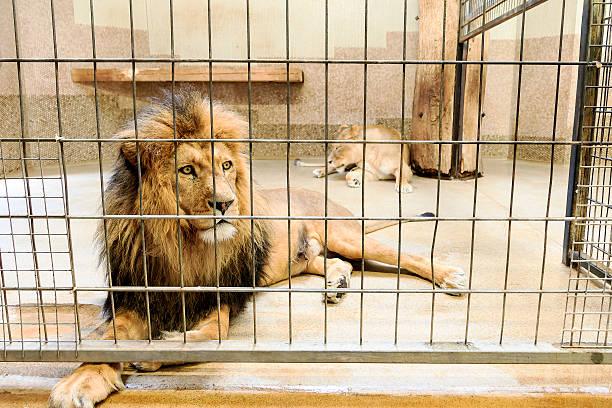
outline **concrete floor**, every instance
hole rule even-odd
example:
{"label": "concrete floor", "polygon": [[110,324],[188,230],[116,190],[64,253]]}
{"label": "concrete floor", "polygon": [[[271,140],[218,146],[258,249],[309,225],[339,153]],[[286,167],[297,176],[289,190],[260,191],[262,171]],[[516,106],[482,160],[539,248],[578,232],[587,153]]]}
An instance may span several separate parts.
{"label": "concrete floor", "polygon": [[[374,393],[449,393],[510,392],[527,393],[566,392],[606,393],[610,391],[612,369],[607,367],[507,366],[446,366],[334,364],[235,364],[210,363],[166,368],[156,373],[131,375],[127,381],[128,389],[173,388],[216,390],[275,390]],[[543,271],[544,222],[512,222],[507,286],[512,289],[538,289]],[[508,222],[484,221],[476,223],[472,287],[480,289],[503,289],[505,280]],[[545,217],[548,182],[548,164],[518,161],[512,215],[519,217]],[[477,217],[507,217],[509,213],[512,161],[485,160],[483,166],[485,176],[478,180]],[[398,341],[429,341],[432,315],[432,296],[428,294],[402,294],[399,300]],[[363,308],[363,342],[393,342],[395,317],[395,294],[365,294]],[[437,294],[435,298],[433,318],[433,341],[464,342],[466,329],[467,298]],[[503,294],[472,294],[468,340],[499,342],[501,329]],[[470,270],[471,222],[467,221],[439,222],[434,253],[440,261]],[[91,215],[100,212],[100,184],[96,163],[69,167],[69,200],[71,214]],[[507,299],[503,342],[532,342],[535,334],[538,294],[509,294]],[[5,364],[0,366],[3,388],[46,389],[72,368],[74,364]],[[71,223],[77,285],[103,286],[104,279],[96,263],[92,239],[96,221],[84,220]],[[257,340],[286,340],[289,334],[288,294],[265,293],[257,296]],[[292,335],[294,340],[323,341],[324,307],[319,294],[294,294],[292,298]],[[328,342],[359,342],[360,295],[350,294],[339,304],[328,307]],[[545,289],[567,289],[570,270],[561,263],[563,232],[563,222],[549,222],[543,283]],[[441,181],[439,216],[472,217],[474,180],[462,181]],[[561,340],[566,294],[544,294],[538,336],[539,341],[557,343]],[[397,215],[398,202],[392,181],[366,182],[366,216]],[[405,216],[435,210],[437,180],[414,177],[414,193],[402,195],[402,211]],[[430,256],[435,222],[428,221],[403,224],[401,248],[412,253]],[[285,161],[254,161],[254,178],[264,188],[286,187]],[[347,187],[343,175],[331,175],[329,179],[329,198],[342,202],[357,215],[361,213],[361,190]],[[555,166],[550,216],[564,216],[568,170],[566,166]],[[369,264],[364,279],[365,288],[395,288],[397,277],[379,265]],[[312,168],[291,167],[291,186],[324,191],[324,180],[312,178]],[[251,305],[232,323],[229,338],[252,341],[252,309]],[[397,247],[398,227],[393,227],[371,234],[377,239]],[[432,283],[404,274],[399,281],[402,288],[430,288]],[[292,281],[294,286],[323,287],[322,278],[302,275]],[[9,257],[5,250],[3,257],[4,268],[17,263],[22,269],[32,262],[28,256]],[[103,293],[79,294],[80,302],[99,306]],[[66,272],[57,272],[54,278],[58,286],[71,286],[71,275]],[[91,328],[100,322],[94,305],[85,312]],[[18,180],[7,182],[9,196],[19,195],[22,184]],[[10,199],[12,214],[25,210],[25,200]],[[47,200],[47,211],[61,211],[61,200]],[[51,247],[58,252],[65,244],[65,237],[51,239]],[[35,303],[35,293],[22,293],[21,303]],[[350,287],[360,288],[361,272],[354,272]],[[57,293],[59,303],[71,303],[70,293]],[[69,259],[54,255],[54,267],[58,269]],[[0,236],[0,247],[13,248],[8,236]],[[22,273],[20,284],[24,286],[35,278]],[[70,338],[74,335],[66,325],[59,337]],[[42,285],[51,284],[53,276],[41,274]],[[59,320],[71,321],[70,313],[58,313]],[[45,182],[47,195],[59,185]],[[51,231],[63,231],[61,223],[48,226]],[[15,276],[6,275],[7,285],[16,284]],[[7,210],[7,200],[0,200],[0,213]],[[36,323],[35,308],[30,308],[29,319]],[[596,311],[600,306],[595,301],[585,309]],[[1,219],[0,231],[12,227]],[[14,222],[14,232],[28,227]],[[48,293],[45,302],[54,302],[53,293]],[[25,248],[29,244],[19,241],[14,246]],[[41,199],[34,207],[44,210]],[[44,171],[49,177],[56,173],[51,169]],[[35,325],[31,335],[39,336]],[[15,304],[19,299],[12,298],[8,303]],[[12,309],[14,320],[18,309]]]}

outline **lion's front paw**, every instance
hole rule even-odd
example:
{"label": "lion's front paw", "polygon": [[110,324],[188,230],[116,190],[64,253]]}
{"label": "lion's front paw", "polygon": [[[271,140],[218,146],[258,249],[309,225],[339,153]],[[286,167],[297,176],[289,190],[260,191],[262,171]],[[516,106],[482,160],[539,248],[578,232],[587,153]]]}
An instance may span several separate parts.
{"label": "lion's front paw", "polygon": [[[440,287],[446,289],[465,289],[467,286],[467,278],[465,272],[461,268],[455,267],[449,267],[449,271],[441,281],[439,284]],[[460,292],[458,293],[450,293],[448,294],[460,296],[463,294]]]}
{"label": "lion's front paw", "polygon": [[350,179],[346,181],[349,187],[357,188],[361,186],[361,181],[358,179]]}
{"label": "lion's front paw", "polygon": [[160,368],[161,368],[163,364],[158,362],[132,362],[131,364],[136,370],[146,372],[152,372],[156,371]]}
{"label": "lion's front paw", "polygon": [[325,176],[325,170],[320,168],[316,168],[318,169],[313,170],[313,176],[317,178],[320,178]]}
{"label": "lion's front paw", "polygon": [[[348,263],[343,261],[329,268],[327,286],[328,289],[339,288],[348,288],[350,285],[350,279],[352,270],[352,266]],[[339,303],[343,299],[347,292],[326,292],[323,297],[323,301],[329,303]]]}
{"label": "lion's front paw", "polygon": [[401,186],[401,189],[400,187],[397,183],[395,187],[396,192],[407,193],[411,193],[413,190],[413,188],[411,184],[406,184]]}
{"label": "lion's front paw", "polygon": [[71,374],[58,382],[51,391],[49,399],[49,404],[50,408],[93,408],[95,403],[103,400],[111,393],[125,388],[121,378],[121,370],[117,370],[106,364],[87,364],[80,367]]}

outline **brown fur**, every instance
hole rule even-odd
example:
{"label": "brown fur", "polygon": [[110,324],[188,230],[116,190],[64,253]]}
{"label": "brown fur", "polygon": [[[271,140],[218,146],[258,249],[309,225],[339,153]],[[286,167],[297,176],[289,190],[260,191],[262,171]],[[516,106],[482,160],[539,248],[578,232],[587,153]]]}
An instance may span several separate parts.
{"label": "brown fur", "polygon": [[[216,238],[211,235],[214,222],[211,218],[161,219],[139,220],[108,219],[99,229],[99,239],[103,252],[102,263],[111,265],[108,274],[114,286],[143,286],[145,275],[149,286],[217,286],[246,287],[268,285],[305,272],[327,277],[327,288],[350,288],[351,264],[335,257],[324,262],[323,251],[326,223],[322,220],[290,220],[290,230],[286,220],[230,219],[216,225]],[[209,142],[194,142],[193,139],[210,138],[210,104],[196,92],[188,90],[151,107],[138,117],[138,138],[165,139],[175,136],[171,109],[176,109],[176,137],[180,139],[175,150],[173,142],[135,142],[136,133],[132,125],[117,135],[124,139],[115,171],[106,191],[107,213],[125,215],[188,215],[215,214],[220,218],[224,215],[251,215],[251,208],[248,160],[241,152],[243,146],[231,139],[246,138],[245,121],[217,105],[212,114],[214,144],[214,156]],[[150,316],[145,305],[147,300],[141,292],[111,292],[106,304],[107,313],[114,304],[116,311],[115,328],[119,339],[147,339],[149,330],[154,337],[161,337],[165,331],[181,329],[181,295],[169,292],[149,294]],[[49,403],[52,408],[91,407],[122,386],[121,377],[122,365],[87,363],[57,383],[51,392]],[[231,314],[239,311],[249,297],[246,292],[221,292],[219,305],[214,292],[185,293],[187,340],[192,341],[215,340],[227,337]],[[327,224],[327,246],[330,251],[350,259],[368,259],[393,265],[398,261],[398,251],[366,236],[362,242],[360,222],[354,220],[329,220]],[[428,259],[401,252],[399,256],[399,264],[404,270],[434,281],[443,288],[462,288],[466,280],[462,270],[439,264],[431,265]],[[253,215],[287,215],[287,193],[285,189],[262,190],[254,186]],[[292,216],[324,216],[325,198],[322,194],[302,189],[291,189],[291,211]],[[352,216],[348,209],[328,200],[328,216]],[[337,302],[346,294],[342,291],[323,293],[324,301]],[[148,363],[136,365],[145,370],[156,370],[162,364]],[[104,338],[113,339],[115,330],[110,324]],[[140,205],[139,173],[142,180],[142,209]],[[179,236],[180,240],[182,269],[179,268]],[[194,172],[183,173],[186,166],[191,166]],[[213,195],[213,172],[216,187]],[[147,247],[142,246],[142,234]],[[223,167],[230,160],[232,165]]]}

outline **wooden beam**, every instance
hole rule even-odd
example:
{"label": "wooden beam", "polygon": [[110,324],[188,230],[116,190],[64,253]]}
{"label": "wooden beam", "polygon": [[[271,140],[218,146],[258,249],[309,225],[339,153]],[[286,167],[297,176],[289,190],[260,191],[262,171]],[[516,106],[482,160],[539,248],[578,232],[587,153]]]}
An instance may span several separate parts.
{"label": "wooden beam", "polygon": [[[285,67],[271,67],[251,66],[251,82],[287,83],[287,71]],[[247,66],[214,66],[212,72],[212,82],[248,82]],[[209,68],[205,66],[176,66],[174,78],[176,82],[209,82]],[[172,80],[171,68],[150,68],[135,68],[135,82],[168,82]],[[132,68],[97,68],[97,82],[132,82]],[[94,70],[90,68],[73,68],[72,73],[72,82],[94,82]],[[296,68],[289,68],[289,83],[304,83],[303,70]]]}
{"label": "wooden beam", "polygon": [[[442,66],[438,64],[417,65],[414,93],[411,130],[411,139],[416,140],[445,140],[452,140],[455,81],[455,65],[444,65],[443,90],[441,96]],[[442,35],[444,2],[437,0],[419,0],[419,38],[418,59],[423,60],[442,60]],[[420,175],[436,177],[438,172],[438,145],[432,144],[412,144],[411,149],[411,164],[416,173]],[[444,60],[455,60],[458,46],[459,0],[447,0]],[[442,145],[442,153],[440,161],[440,169],[443,177],[450,177],[452,145]],[[440,104],[442,104],[442,116],[440,119]],[[439,126],[441,119],[441,133]]]}
{"label": "wooden beam", "polygon": [[[469,64],[464,66],[465,72],[465,80],[463,96],[463,102],[462,131],[461,140],[476,141],[478,132],[478,112],[480,85],[480,65]],[[461,154],[459,174],[462,177],[468,177],[474,175],[476,168],[476,145],[472,144],[461,145]],[[472,61],[474,60],[479,61],[481,57],[482,38],[479,36],[468,41],[464,46],[467,46],[467,55],[465,59]],[[484,107],[484,102],[486,83],[487,66],[483,64],[482,83],[481,107]],[[483,58],[486,62],[488,56],[489,32],[485,32],[485,42]],[[479,154],[482,158],[483,149],[483,145],[481,145]],[[479,172],[482,173],[482,166],[479,166]]]}

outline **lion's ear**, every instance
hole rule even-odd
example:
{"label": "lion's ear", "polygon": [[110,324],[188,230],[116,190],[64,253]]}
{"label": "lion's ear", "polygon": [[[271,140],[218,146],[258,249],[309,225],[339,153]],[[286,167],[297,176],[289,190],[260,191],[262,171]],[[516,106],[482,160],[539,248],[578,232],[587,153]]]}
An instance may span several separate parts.
{"label": "lion's ear", "polygon": [[350,125],[346,124],[342,124],[339,128],[338,130],[341,131],[350,127]]}
{"label": "lion's ear", "polygon": [[[137,148],[135,141],[125,141],[120,144],[120,152],[132,165],[137,166],[138,160],[138,156],[140,156],[140,162],[143,169],[147,167],[146,165],[148,161],[147,159],[148,155],[145,148],[145,143],[141,142]],[[135,134],[133,130],[124,130],[116,134],[114,138],[121,139],[131,139],[135,138]]]}
{"label": "lion's ear", "polygon": [[[248,123],[236,114],[224,111],[214,111],[214,122],[215,138],[227,140],[231,142],[231,139],[248,139]],[[243,150],[243,143],[239,142],[226,143],[234,151],[239,152]]]}

